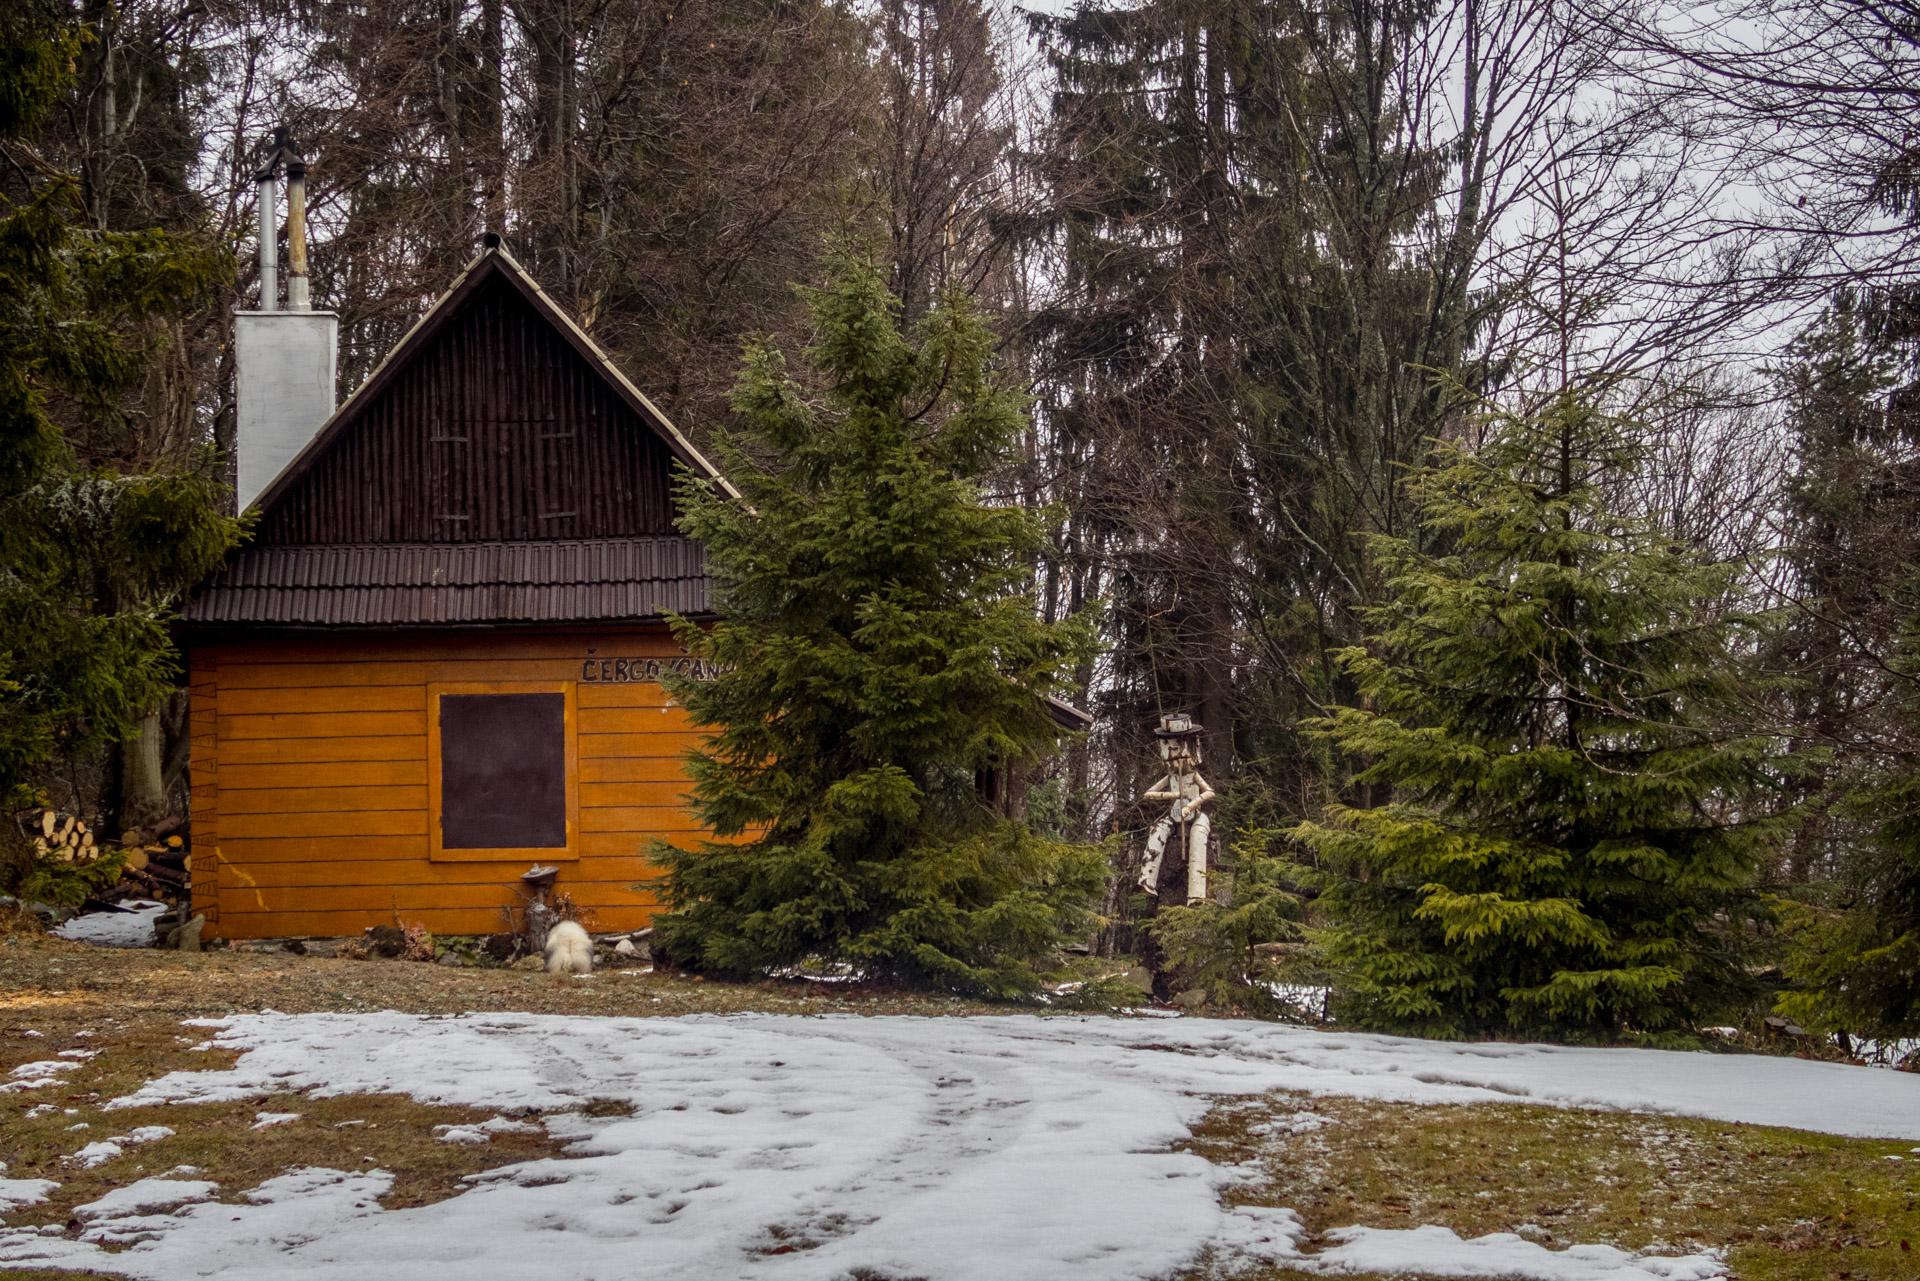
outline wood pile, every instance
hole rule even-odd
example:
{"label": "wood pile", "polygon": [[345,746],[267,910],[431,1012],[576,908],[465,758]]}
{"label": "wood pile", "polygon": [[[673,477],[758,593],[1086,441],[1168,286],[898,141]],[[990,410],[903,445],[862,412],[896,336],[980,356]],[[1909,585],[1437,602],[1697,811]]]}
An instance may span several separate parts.
{"label": "wood pile", "polygon": [[188,862],[190,855],[186,819],[182,816],[171,816],[149,829],[130,829],[122,834],[117,844],[127,851],[127,866],[121,881],[107,898],[134,896],[154,899],[172,904],[187,898],[190,881]]}
{"label": "wood pile", "polygon": [[190,888],[188,825],[185,816],[170,816],[148,829],[129,829],[117,837],[102,834],[79,815],[49,808],[20,812],[14,816],[36,856],[44,861],[83,866],[111,852],[125,851],[126,865],[119,882],[94,894],[87,902],[88,909],[108,907],[126,898],[145,898],[176,905],[188,899]]}
{"label": "wood pile", "polygon": [[91,862],[101,851],[96,849],[96,835],[79,816],[50,809],[41,810],[37,819],[31,823],[31,843],[36,854],[43,859],[50,858],[62,863]]}

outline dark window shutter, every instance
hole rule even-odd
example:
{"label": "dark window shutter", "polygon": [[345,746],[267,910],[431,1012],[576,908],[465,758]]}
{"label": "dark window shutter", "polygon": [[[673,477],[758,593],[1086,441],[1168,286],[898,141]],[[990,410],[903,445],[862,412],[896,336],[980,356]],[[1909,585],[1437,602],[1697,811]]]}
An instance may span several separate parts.
{"label": "dark window shutter", "polygon": [[541,524],[539,533],[547,537],[571,532],[578,515],[577,459],[579,434],[571,428],[552,423],[533,424],[539,446],[538,505]]}
{"label": "dark window shutter", "polygon": [[473,509],[471,471],[471,427],[464,423],[434,431],[430,439],[430,501],[434,523],[433,536],[436,540],[462,541],[470,536]]}
{"label": "dark window shutter", "polygon": [[567,792],[565,737],[565,694],[553,693],[442,695],[439,701],[442,847],[448,849],[562,848],[566,846]]}

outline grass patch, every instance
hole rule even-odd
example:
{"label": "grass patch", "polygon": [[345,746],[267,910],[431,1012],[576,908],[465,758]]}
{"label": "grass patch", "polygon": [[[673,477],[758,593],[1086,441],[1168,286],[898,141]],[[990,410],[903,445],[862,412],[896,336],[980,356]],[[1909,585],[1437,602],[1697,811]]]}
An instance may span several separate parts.
{"label": "grass patch", "polygon": [[1692,1119],[1509,1105],[1410,1105],[1280,1094],[1220,1105],[1197,1128],[1189,1149],[1221,1165],[1239,1165],[1250,1178],[1228,1193],[1230,1203],[1293,1207],[1313,1234],[1348,1225],[1402,1228],[1439,1223],[1468,1238],[1491,1232],[1514,1232],[1554,1249],[1596,1243],[1669,1255],[1723,1247],[1735,1275],[1748,1281],[1907,1281],[1920,1273],[1920,1157],[1910,1142],[1853,1139]]}

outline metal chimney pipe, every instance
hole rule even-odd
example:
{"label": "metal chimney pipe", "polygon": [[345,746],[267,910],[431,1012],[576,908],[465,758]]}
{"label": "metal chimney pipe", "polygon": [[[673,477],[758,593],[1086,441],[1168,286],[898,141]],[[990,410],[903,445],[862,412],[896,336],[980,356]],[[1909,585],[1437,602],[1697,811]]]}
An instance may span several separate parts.
{"label": "metal chimney pipe", "polygon": [[287,289],[287,310],[303,312],[311,309],[309,289],[306,234],[305,181],[307,167],[303,160],[294,159],[288,163],[287,182],[289,259]]}
{"label": "metal chimney pipe", "polygon": [[[236,310],[234,318],[236,495],[241,509],[246,509],[313,437],[334,411],[337,380],[337,315],[310,309],[305,218],[305,162],[294,149],[288,127],[275,128],[255,177],[261,188],[261,303],[259,311]],[[275,198],[282,165],[286,166],[288,255],[287,308],[279,302]]]}
{"label": "metal chimney pipe", "polygon": [[270,166],[258,173],[258,236],[259,310],[269,312],[279,310],[277,238],[277,182],[274,166]]}

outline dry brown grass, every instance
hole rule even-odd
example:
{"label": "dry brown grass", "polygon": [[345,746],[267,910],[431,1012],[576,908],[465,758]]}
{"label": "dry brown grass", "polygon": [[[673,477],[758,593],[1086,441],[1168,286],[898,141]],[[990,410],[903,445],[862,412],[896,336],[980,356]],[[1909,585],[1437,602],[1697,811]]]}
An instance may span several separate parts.
{"label": "dry brown grass", "polygon": [[184,1018],[274,1009],[287,1013],[395,1010],[414,1013],[517,1012],[638,1016],[746,1012],[952,1015],[1007,1012],[1008,1007],[875,986],[786,981],[743,984],[708,982],[676,975],[624,975],[612,968],[585,979],[503,969],[471,969],[387,960],[355,960],[219,950],[194,955],[145,949],[103,949],[0,928],[0,1017],[10,1005],[172,1013]]}
{"label": "dry brown grass", "polygon": [[1196,1131],[1190,1149],[1220,1164],[1242,1164],[1259,1175],[1229,1196],[1236,1203],[1292,1207],[1313,1234],[1344,1226],[1406,1227],[1440,1223],[1469,1238],[1491,1232],[1515,1232],[1555,1249],[1582,1242],[1672,1254],[1725,1246],[1735,1275],[1748,1281],[1910,1281],[1920,1274],[1920,1161],[1909,1142],[1852,1139],[1691,1119],[1513,1105],[1425,1106],[1282,1094],[1219,1106]]}

